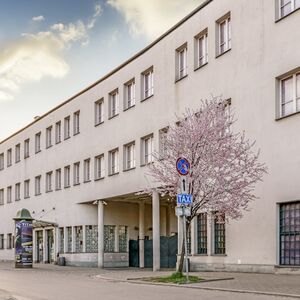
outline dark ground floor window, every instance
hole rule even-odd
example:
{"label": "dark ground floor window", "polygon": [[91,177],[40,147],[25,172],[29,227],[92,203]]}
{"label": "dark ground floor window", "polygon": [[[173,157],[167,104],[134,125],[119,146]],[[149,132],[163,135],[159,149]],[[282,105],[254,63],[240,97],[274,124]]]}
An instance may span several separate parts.
{"label": "dark ground floor window", "polygon": [[300,201],[296,202],[290,203],[280,204],[280,264],[283,265],[296,266],[300,266]]}
{"label": "dark ground floor window", "polygon": [[197,217],[197,253],[200,254],[207,254],[207,213],[200,213]]}
{"label": "dark ground floor window", "polygon": [[215,245],[214,252],[216,254],[224,254],[226,253],[225,242],[225,216],[223,215],[217,215],[216,213],[214,220],[214,247]]}

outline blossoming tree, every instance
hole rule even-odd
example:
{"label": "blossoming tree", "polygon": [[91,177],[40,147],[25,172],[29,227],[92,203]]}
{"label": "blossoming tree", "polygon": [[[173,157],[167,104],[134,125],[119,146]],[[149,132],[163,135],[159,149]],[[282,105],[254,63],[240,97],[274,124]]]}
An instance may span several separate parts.
{"label": "blossoming tree", "polygon": [[[219,215],[225,215],[227,219],[238,219],[248,207],[249,203],[255,199],[254,188],[256,183],[261,180],[266,171],[266,165],[259,161],[259,152],[255,150],[254,142],[250,142],[243,133],[234,131],[235,119],[227,102],[219,98],[214,98],[206,101],[202,101],[198,110],[187,110],[183,117],[179,118],[177,123],[169,127],[164,136],[160,151],[154,154],[154,162],[149,166],[148,173],[156,187],[143,191],[147,193],[155,190],[163,196],[170,196],[175,201],[176,194],[180,191],[180,179],[175,166],[177,158],[184,157],[190,162],[191,171],[187,177],[188,183],[188,193],[193,195],[193,202],[191,212],[191,216],[187,218],[187,229],[191,221],[200,211],[215,212]],[[183,269],[184,249],[183,244],[179,266],[179,272]]]}

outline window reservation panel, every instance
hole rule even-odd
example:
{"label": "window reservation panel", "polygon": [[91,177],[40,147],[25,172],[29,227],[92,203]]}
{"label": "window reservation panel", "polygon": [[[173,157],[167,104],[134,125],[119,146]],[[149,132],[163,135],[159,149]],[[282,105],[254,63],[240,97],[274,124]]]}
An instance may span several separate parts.
{"label": "window reservation panel", "polygon": [[104,228],[104,252],[106,253],[115,252],[115,225],[105,225]]}
{"label": "window reservation panel", "polygon": [[300,266],[300,201],[296,202],[290,203],[280,205],[280,264],[283,265],[296,266]]}
{"label": "window reservation panel", "polygon": [[67,252],[72,252],[72,227],[67,227]]}
{"label": "window reservation panel", "polygon": [[226,253],[225,244],[225,219],[224,215],[222,216],[215,216],[214,223],[214,238],[215,254],[224,254]]}
{"label": "window reservation panel", "polygon": [[76,226],[75,229],[75,252],[80,253],[78,252],[83,252],[83,235],[82,226]]}
{"label": "window reservation panel", "polygon": [[127,242],[128,238],[128,230],[127,226],[120,225],[118,229],[119,229],[119,252],[128,252]]}
{"label": "window reservation panel", "polygon": [[197,253],[200,254],[207,254],[207,214],[205,213],[200,213],[197,217]]}
{"label": "window reservation panel", "polygon": [[59,228],[59,251],[60,253],[64,253],[64,228]]}

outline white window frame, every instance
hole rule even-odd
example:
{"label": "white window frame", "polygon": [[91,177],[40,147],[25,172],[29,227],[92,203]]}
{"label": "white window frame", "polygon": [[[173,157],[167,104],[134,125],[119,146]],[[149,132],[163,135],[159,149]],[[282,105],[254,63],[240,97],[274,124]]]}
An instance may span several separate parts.
{"label": "white window frame", "polygon": [[37,153],[41,151],[41,132],[40,132],[36,134],[35,135],[35,153]]}
{"label": "white window frame", "polygon": [[208,63],[208,31],[206,28],[205,30],[195,37],[195,51],[196,55],[195,60],[195,69],[199,68],[202,66],[203,66]]}
{"label": "white window frame", "polygon": [[57,121],[59,122],[56,122],[55,127],[55,143],[57,144],[61,142],[61,121]]}
{"label": "white window frame", "polygon": [[[289,2],[283,5],[281,4],[282,0],[277,0],[278,2],[278,14],[280,18],[282,18],[289,15],[290,14],[296,10],[300,8],[300,1],[297,8],[296,6],[297,4],[297,0],[289,0]],[[291,6],[291,10],[287,14],[283,14],[282,8],[289,5]]]}
{"label": "white window frame", "polygon": [[119,150],[120,149],[116,148],[110,151],[109,152],[109,175],[114,175],[119,173]]}
{"label": "white window frame", "polygon": [[12,165],[12,148],[11,148],[7,150],[7,167],[13,166]]}
{"label": "white window frame", "polygon": [[12,203],[12,186],[8,186],[7,189],[7,201],[8,205],[10,203]]}
{"label": "white window frame", "polygon": [[55,172],[55,189],[57,190],[61,190],[61,169],[57,169]]}
{"label": "white window frame", "polygon": [[80,184],[80,162],[77,162],[73,164],[73,185],[77,185]]}
{"label": "white window frame", "polygon": [[[220,55],[230,50],[231,48],[231,17],[230,13],[228,14],[227,14],[218,21],[217,20],[218,32],[218,53],[216,54]],[[221,27],[223,23],[225,27],[224,30],[224,41],[225,42],[221,43]],[[222,50],[222,46],[224,46],[224,50]]]}
{"label": "white window frame", "polygon": [[71,135],[70,130],[70,116],[68,116],[64,118],[64,140],[69,139]]}
{"label": "white window frame", "polygon": [[4,205],[4,196],[5,198],[4,193],[4,189],[0,189],[0,205]]}
{"label": "white window frame", "polygon": [[133,78],[131,81],[127,82],[124,86],[124,110],[126,110],[134,106],[135,104],[135,81]]}
{"label": "white window frame", "polygon": [[177,68],[177,72],[176,79],[179,80],[187,76],[188,72],[187,57],[187,43],[176,50]]}
{"label": "white window frame", "polygon": [[80,133],[80,111],[81,110],[77,111],[73,114],[73,135],[76,135]]}
{"label": "white window frame", "polygon": [[52,171],[47,173],[46,174],[46,192],[52,192],[52,176],[53,172]]}
{"label": "white window frame", "polygon": [[65,166],[64,169],[64,188],[66,188],[70,187],[71,184],[70,179],[70,175],[71,171],[70,166]]}
{"label": "white window frame", "polygon": [[15,201],[17,201],[21,200],[21,185],[20,183],[16,183],[15,186]]}
{"label": "white window frame", "polygon": [[50,148],[52,145],[52,126],[51,126],[47,128],[46,131],[46,148]]}
{"label": "white window frame", "polygon": [[15,148],[15,163],[16,163],[20,162],[21,158],[21,145],[20,143],[16,145]]}
{"label": "white window frame", "polygon": [[[151,68],[150,68],[142,73],[142,100],[145,100],[150,97],[154,95],[154,71],[152,66]],[[147,85],[147,89],[146,87]]]}
{"label": "white window frame", "polygon": [[5,166],[5,158],[4,153],[1,153],[0,156],[0,170],[3,170]]}
{"label": "white window frame", "polygon": [[146,165],[152,162],[153,162],[154,142],[154,136],[155,135],[151,134],[141,138],[141,165]]}
{"label": "white window frame", "polygon": [[[279,84],[279,116],[281,117],[285,117],[289,115],[293,114],[300,111],[300,89],[298,92],[297,89],[297,80],[299,80],[300,82],[300,71],[299,71],[288,75],[280,79]],[[290,101],[286,102],[283,103],[282,85],[285,80],[289,79],[290,77],[292,80],[292,98]],[[290,102],[293,102],[293,110],[291,113],[287,114],[283,114],[283,110],[282,109],[283,105],[285,105]],[[297,107],[297,102],[299,103],[299,107]]]}
{"label": "white window frame", "polygon": [[88,158],[89,159],[85,159],[84,162],[84,182],[89,182],[91,180],[90,173],[91,160]]}
{"label": "white window frame", "polygon": [[30,155],[30,139],[26,139],[24,142],[24,159],[28,158]]}
{"label": "white window frame", "polygon": [[24,199],[29,198],[30,196],[30,180],[28,179],[29,180],[25,180],[24,183]]}
{"label": "white window frame", "polygon": [[110,93],[109,94],[109,118],[112,118],[118,115],[119,113],[119,95],[118,88]]}
{"label": "white window frame", "polygon": [[95,102],[95,126],[96,126],[104,122],[104,100],[102,97],[101,99]]}
{"label": "white window frame", "polygon": [[135,158],[135,142],[132,142],[125,145],[124,146],[124,170],[130,170],[134,168],[135,168],[136,163]]}
{"label": "white window frame", "polygon": [[95,165],[95,180],[98,180],[104,178],[105,174],[105,165],[104,154],[102,154],[95,157],[95,162],[94,167]]}
{"label": "white window frame", "polygon": [[37,196],[41,194],[41,175],[37,176],[35,178],[35,196]]}

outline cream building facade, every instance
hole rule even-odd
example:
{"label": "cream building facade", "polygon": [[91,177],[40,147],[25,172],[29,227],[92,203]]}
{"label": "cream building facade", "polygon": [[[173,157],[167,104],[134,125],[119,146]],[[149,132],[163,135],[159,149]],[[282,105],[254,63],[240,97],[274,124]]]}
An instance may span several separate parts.
{"label": "cream building facade", "polygon": [[159,151],[162,146],[164,129],[176,121],[175,115],[183,113],[186,108],[197,108],[200,100],[219,95],[230,100],[237,119],[236,129],[244,132],[261,150],[261,159],[268,165],[269,173],[254,191],[259,198],[241,220],[224,224],[210,221],[211,215],[200,212],[198,218],[193,221],[189,239],[190,262],[192,270],[213,269],[270,272],[300,270],[300,190],[297,178],[300,170],[299,150],[300,140],[298,129],[300,104],[300,60],[297,49],[300,45],[300,4],[298,0],[239,0],[210,0],[202,3],[198,8],[150,45],[107,75],[0,143],[0,259],[13,260],[14,217],[19,209],[27,208],[35,219],[34,228],[34,261],[39,262],[51,262],[57,260],[57,254],[66,257],[67,264],[98,266],[129,266],[151,267],[155,270],[165,267],[173,267],[176,261],[175,244],[181,242],[181,228],[174,213],[174,207],[170,199],[154,194],[150,197],[136,193],[152,185],[150,178],[146,176],[147,164],[152,162],[152,151]]}

